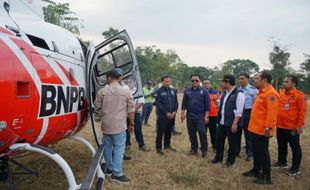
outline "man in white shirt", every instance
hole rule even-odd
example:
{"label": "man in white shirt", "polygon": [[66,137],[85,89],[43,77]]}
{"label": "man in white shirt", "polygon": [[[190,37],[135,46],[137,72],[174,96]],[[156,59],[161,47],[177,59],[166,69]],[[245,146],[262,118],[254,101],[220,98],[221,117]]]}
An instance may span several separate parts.
{"label": "man in white shirt", "polygon": [[215,158],[210,162],[214,163],[218,163],[223,161],[224,144],[227,136],[228,137],[229,147],[228,152],[228,156],[225,165],[229,167],[233,165],[235,161],[236,153],[236,139],[237,129],[238,123],[242,115],[244,106],[245,99],[245,95],[235,86],[236,80],[233,75],[225,75],[222,81],[222,86],[224,90],[222,94],[218,116],[218,122],[219,124],[217,140],[217,149]]}
{"label": "man in white shirt", "polygon": [[[135,124],[134,131],[136,140],[139,146],[139,149],[145,152],[147,152],[150,150],[148,149],[147,149],[144,143],[144,140],[142,130],[142,126],[141,115],[144,102],[145,101],[143,96],[135,99],[134,100],[135,109],[134,126]],[[127,79],[126,78],[126,83],[128,86],[132,94],[134,94],[136,91],[136,81],[134,80],[135,79],[131,77]],[[130,134],[127,139],[130,143]]]}

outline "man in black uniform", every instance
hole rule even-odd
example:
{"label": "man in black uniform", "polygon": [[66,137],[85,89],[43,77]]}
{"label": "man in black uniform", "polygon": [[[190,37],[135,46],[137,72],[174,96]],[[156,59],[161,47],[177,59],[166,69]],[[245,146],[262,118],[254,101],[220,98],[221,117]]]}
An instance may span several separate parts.
{"label": "man in black uniform", "polygon": [[157,153],[162,154],[163,154],[162,147],[162,140],[164,135],[164,149],[167,149],[173,151],[177,151],[170,146],[170,143],[172,126],[173,127],[175,123],[175,118],[178,107],[177,95],[175,90],[169,87],[169,86],[171,82],[171,77],[169,76],[165,76],[161,78],[162,83],[162,87],[158,89],[156,98],[156,102],[158,127],[156,141],[156,147]]}

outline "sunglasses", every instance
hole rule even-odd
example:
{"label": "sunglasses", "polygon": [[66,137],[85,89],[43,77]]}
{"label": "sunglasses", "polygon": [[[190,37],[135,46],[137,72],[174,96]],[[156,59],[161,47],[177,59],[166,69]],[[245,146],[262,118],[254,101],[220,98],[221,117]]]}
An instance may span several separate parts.
{"label": "sunglasses", "polygon": [[196,83],[200,81],[198,80],[191,80],[192,83],[196,82]]}

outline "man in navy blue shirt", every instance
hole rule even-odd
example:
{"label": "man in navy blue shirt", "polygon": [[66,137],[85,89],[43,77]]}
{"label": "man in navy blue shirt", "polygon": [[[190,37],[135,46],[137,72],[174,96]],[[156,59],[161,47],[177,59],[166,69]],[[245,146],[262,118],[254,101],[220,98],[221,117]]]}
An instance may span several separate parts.
{"label": "man in navy blue shirt", "polygon": [[162,149],[162,141],[164,135],[164,149],[173,151],[177,151],[171,147],[170,143],[172,127],[174,126],[175,122],[175,118],[178,107],[177,95],[175,90],[171,88],[170,89],[171,77],[169,76],[163,76],[161,82],[162,80],[162,87],[158,89],[156,99],[157,117],[159,118],[157,119],[158,125],[156,141],[156,147],[157,153],[162,154],[163,154]]}
{"label": "man in navy blue shirt", "polygon": [[185,113],[187,120],[187,126],[189,137],[191,144],[191,150],[189,151],[189,155],[198,155],[198,150],[197,131],[198,131],[201,147],[202,157],[206,157],[207,153],[208,144],[207,142],[206,129],[205,125],[209,122],[210,101],[208,92],[203,88],[199,86],[201,80],[199,74],[195,74],[191,75],[191,88],[186,89],[183,97],[182,104],[181,121],[183,122],[185,118]]}

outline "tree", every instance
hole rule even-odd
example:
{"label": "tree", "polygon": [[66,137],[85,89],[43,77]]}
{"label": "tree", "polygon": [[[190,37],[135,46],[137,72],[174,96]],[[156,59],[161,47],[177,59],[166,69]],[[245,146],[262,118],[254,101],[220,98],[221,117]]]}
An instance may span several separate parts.
{"label": "tree", "polygon": [[304,54],[304,55],[306,59],[302,64],[301,62],[301,67],[302,71],[300,71],[304,74],[300,74],[299,78],[300,82],[299,88],[303,91],[309,94],[310,92],[310,54]]}
{"label": "tree", "polygon": [[102,35],[107,39],[113,36],[119,32],[119,30],[112,27],[111,28],[110,26],[108,30],[103,32]]}
{"label": "tree", "polygon": [[280,85],[280,81],[282,81],[288,72],[286,68],[286,67],[290,65],[290,60],[289,62],[290,54],[287,48],[282,48],[279,42],[280,41],[273,41],[273,48],[272,52],[269,53],[269,58],[271,65],[272,63],[273,69],[271,70],[274,80],[273,82],[277,90]]}
{"label": "tree", "polygon": [[84,27],[83,26],[79,20],[74,12],[70,10],[70,4],[68,3],[57,3],[51,0],[44,0],[42,1],[46,2],[47,6],[43,6],[44,19],[45,21],[62,27],[70,31],[75,34],[79,35],[80,33],[80,29]]}
{"label": "tree", "polygon": [[222,72],[228,74],[226,73],[232,74],[235,76],[239,76],[239,74],[243,73],[247,73],[250,75],[252,75],[258,72],[259,72],[259,66],[254,62],[248,59],[232,59],[234,60],[229,60],[225,62],[222,68]]}
{"label": "tree", "polygon": [[304,70],[302,71],[306,73],[307,77],[310,77],[310,54],[305,54],[303,55],[307,58],[306,59],[302,64],[301,62],[301,69]]}
{"label": "tree", "polygon": [[143,81],[150,80],[154,80],[154,82],[160,82],[160,78],[165,75],[171,75],[173,78],[175,82],[176,80],[175,76],[176,72],[176,67],[179,63],[178,62],[179,60],[177,55],[174,55],[173,51],[169,50],[168,49],[167,53],[163,52],[155,46],[147,46],[145,47],[137,47],[136,50],[137,61],[138,61],[142,79]]}

